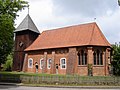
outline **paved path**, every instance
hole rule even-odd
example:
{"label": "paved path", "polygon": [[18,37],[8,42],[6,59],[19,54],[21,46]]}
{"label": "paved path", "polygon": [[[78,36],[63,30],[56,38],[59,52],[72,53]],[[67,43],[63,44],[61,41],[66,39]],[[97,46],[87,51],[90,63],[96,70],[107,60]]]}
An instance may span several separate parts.
{"label": "paved path", "polygon": [[12,84],[0,83],[0,90],[120,90],[120,87],[113,87],[111,86],[107,87],[103,86],[105,87],[99,86],[101,87],[97,86],[98,87],[90,86],[85,86],[81,87],[83,86],[79,87],[71,87],[73,86],[67,87],[33,87],[27,86],[23,86],[16,84]]}
{"label": "paved path", "polygon": [[7,85],[0,85],[0,90],[120,90],[120,89],[117,88],[115,89],[116,88],[112,89],[108,88],[110,89],[102,89],[88,88],[71,88],[73,87],[69,88],[62,88],[48,87],[35,87],[21,86],[15,86],[11,85],[13,86]]}

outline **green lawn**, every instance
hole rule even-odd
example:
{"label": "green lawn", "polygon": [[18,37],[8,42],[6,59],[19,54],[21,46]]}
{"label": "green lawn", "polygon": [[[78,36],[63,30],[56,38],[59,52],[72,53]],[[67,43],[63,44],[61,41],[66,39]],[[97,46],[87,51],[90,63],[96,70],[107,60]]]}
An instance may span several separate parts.
{"label": "green lawn", "polygon": [[71,75],[64,75],[48,74],[32,73],[16,72],[0,72],[0,81],[9,82],[21,82],[25,84],[39,84],[43,85],[41,84],[54,85],[58,84],[61,85],[120,85],[120,77],[110,76],[87,76]]}
{"label": "green lawn", "polygon": [[[90,79],[94,78],[98,79],[107,78],[111,78],[111,76],[86,76],[72,75],[67,75],[53,74],[47,74],[35,73],[21,72],[10,72],[2,71],[1,73],[0,71],[0,75],[9,75],[22,76],[20,75],[27,76],[52,76],[65,77],[78,77],[84,79],[89,78]],[[112,75],[112,77],[113,77],[113,76]]]}
{"label": "green lawn", "polygon": [[22,72],[7,72],[4,71],[0,72],[0,74],[5,75],[18,75],[31,76],[64,76],[66,75],[61,75],[57,74],[59,75],[53,74],[47,74],[35,73]]}

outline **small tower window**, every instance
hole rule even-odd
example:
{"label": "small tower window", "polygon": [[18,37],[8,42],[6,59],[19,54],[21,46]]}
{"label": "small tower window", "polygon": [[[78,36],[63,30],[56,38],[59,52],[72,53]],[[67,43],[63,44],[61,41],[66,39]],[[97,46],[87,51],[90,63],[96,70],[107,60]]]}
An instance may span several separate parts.
{"label": "small tower window", "polygon": [[19,43],[20,48],[21,47],[22,47],[24,43],[21,41]]}

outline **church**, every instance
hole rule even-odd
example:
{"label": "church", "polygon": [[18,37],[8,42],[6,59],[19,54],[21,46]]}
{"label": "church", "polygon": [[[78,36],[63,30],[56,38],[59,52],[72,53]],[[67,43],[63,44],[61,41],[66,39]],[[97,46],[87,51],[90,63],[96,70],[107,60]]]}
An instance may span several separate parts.
{"label": "church", "polygon": [[16,29],[14,32],[15,34],[14,54],[13,65],[13,71],[19,71],[35,73],[57,74],[69,75],[92,76],[108,76],[110,70],[109,70],[111,59],[111,46],[110,44],[105,37],[98,26],[95,22],[65,27],[55,29],[51,30],[47,30],[40,33],[31,18],[28,14]]}

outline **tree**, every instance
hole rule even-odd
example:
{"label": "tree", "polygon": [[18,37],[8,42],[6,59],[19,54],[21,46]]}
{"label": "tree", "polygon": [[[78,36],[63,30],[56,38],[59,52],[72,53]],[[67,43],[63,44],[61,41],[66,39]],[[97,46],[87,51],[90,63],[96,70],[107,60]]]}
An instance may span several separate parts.
{"label": "tree", "polygon": [[13,47],[13,33],[14,27],[12,26],[14,26],[13,22],[13,18],[10,16],[7,15],[9,14],[3,14],[5,15],[1,15],[0,18],[0,63],[4,63],[6,59],[6,58],[11,51]]}
{"label": "tree", "polygon": [[28,2],[21,0],[0,0],[0,15],[8,14],[9,15],[13,17],[13,19],[15,19],[17,15],[16,13],[21,10],[25,8],[23,7],[27,7],[28,6]]}
{"label": "tree", "polygon": [[118,0],[118,4],[120,7],[120,0]]}
{"label": "tree", "polygon": [[12,53],[10,53],[7,57],[7,61],[6,61],[4,65],[3,63],[3,69],[1,70],[6,71],[11,71],[12,69],[13,60]]}
{"label": "tree", "polygon": [[28,2],[20,0],[0,0],[0,66],[3,62],[4,64],[6,60],[8,55],[10,54],[13,49],[13,32],[15,29],[14,25],[14,21],[18,15],[17,16],[17,12],[23,9],[28,6]]}
{"label": "tree", "polygon": [[111,63],[113,67],[113,74],[118,76],[119,74],[120,76],[120,45],[113,45],[113,61]]}

